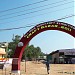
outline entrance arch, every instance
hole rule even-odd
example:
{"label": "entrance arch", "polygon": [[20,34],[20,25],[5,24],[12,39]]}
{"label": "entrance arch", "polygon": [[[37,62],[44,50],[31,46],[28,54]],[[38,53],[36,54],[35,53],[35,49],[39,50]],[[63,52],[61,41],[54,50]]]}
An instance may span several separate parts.
{"label": "entrance arch", "polygon": [[23,52],[26,46],[31,39],[38,34],[44,31],[49,30],[58,30],[69,34],[75,38],[75,26],[62,22],[54,21],[51,21],[47,22],[41,23],[37,25],[28,31],[21,39],[17,46],[13,57],[12,66],[12,71],[18,73],[20,73],[20,63]]}

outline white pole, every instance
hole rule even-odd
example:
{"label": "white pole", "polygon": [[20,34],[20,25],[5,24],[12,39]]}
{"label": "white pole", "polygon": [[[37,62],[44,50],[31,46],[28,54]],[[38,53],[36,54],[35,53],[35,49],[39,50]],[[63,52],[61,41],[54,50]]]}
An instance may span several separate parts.
{"label": "white pole", "polygon": [[25,73],[26,71],[26,54],[25,56]]}

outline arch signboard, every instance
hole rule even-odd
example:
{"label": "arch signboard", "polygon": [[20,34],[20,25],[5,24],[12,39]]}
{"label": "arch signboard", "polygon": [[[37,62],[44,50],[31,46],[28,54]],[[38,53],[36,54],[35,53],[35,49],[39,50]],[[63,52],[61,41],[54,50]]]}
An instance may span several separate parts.
{"label": "arch signboard", "polygon": [[31,39],[38,34],[44,31],[49,30],[58,30],[69,34],[74,37],[75,37],[75,26],[62,22],[54,21],[48,21],[50,22],[45,22],[37,25],[28,31],[21,39],[16,48],[13,59],[12,66],[12,71],[15,72],[19,73],[20,71],[20,63],[23,52],[26,46]]}

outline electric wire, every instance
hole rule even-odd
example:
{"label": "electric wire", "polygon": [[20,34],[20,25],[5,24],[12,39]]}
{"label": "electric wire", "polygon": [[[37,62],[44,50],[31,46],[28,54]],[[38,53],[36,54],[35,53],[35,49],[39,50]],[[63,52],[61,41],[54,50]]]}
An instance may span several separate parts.
{"label": "electric wire", "polygon": [[74,2],[75,1],[69,1],[71,2],[64,3],[56,6],[50,7],[45,8],[34,11],[27,13],[14,16],[3,18],[1,19],[0,17],[0,20],[10,19],[11,18],[20,16],[28,14],[28,15],[32,13],[38,12],[44,10],[48,10],[52,8],[56,7],[67,4]]}
{"label": "electric wire", "polygon": [[[10,28],[4,29],[0,29],[0,32],[3,31],[11,30],[24,28],[35,26],[36,25],[29,25],[31,26],[20,27]],[[73,14],[66,16],[52,21],[57,21],[65,19],[70,18],[75,16],[75,14]]]}
{"label": "electric wire", "polygon": [[49,0],[43,0],[41,1],[37,1],[39,2],[32,3],[25,5],[13,8],[12,8],[5,10],[0,11],[0,13],[8,11],[17,9],[29,6],[40,3],[47,1]]}
{"label": "electric wire", "polygon": [[42,6],[35,7],[28,9],[24,10],[11,13],[2,15],[0,15],[0,17],[6,16],[18,13],[26,11],[35,9],[47,6],[51,5],[49,6],[54,5],[65,1],[67,0],[62,1],[64,0],[62,0],[58,2],[51,3],[44,5],[40,5]]}
{"label": "electric wire", "polygon": [[15,20],[9,22],[5,22],[1,23],[0,24],[6,24],[17,21],[22,20],[28,19],[31,18],[42,15],[50,13],[50,14],[53,13],[58,12],[56,11],[60,11],[63,10],[61,11],[66,10],[72,8],[72,6],[70,7],[65,8],[52,11],[44,13],[43,13],[36,15],[28,17],[22,18]]}

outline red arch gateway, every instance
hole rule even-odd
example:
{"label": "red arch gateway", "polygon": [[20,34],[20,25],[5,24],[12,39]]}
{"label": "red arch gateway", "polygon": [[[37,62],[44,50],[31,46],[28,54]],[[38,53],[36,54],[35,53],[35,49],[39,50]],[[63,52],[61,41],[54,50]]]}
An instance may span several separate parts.
{"label": "red arch gateway", "polygon": [[23,52],[26,46],[31,39],[38,34],[44,31],[49,30],[58,30],[69,34],[74,37],[75,37],[75,26],[65,23],[56,21],[48,21],[50,22],[45,22],[37,25],[28,31],[21,39],[16,48],[13,58],[12,67],[12,71],[15,72],[20,73],[20,63]]}

